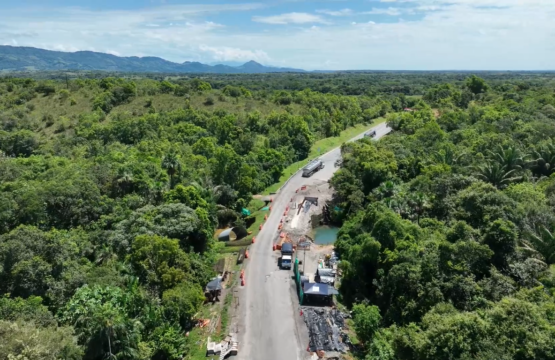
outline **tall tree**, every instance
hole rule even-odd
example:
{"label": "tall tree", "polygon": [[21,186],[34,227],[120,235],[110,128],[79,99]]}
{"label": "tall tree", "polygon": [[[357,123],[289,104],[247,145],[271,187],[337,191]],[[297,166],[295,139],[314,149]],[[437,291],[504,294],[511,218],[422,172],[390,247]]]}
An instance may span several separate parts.
{"label": "tall tree", "polygon": [[162,168],[165,169],[170,177],[170,188],[173,188],[174,184],[174,177],[181,169],[181,164],[178,156],[176,152],[169,152],[168,154],[163,157],[162,164]]}

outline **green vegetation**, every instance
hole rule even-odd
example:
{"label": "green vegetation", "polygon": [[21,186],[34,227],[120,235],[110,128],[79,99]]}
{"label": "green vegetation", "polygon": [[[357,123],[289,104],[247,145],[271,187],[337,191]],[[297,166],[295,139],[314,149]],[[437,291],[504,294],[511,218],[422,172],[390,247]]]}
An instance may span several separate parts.
{"label": "green vegetation", "polygon": [[[202,289],[214,275],[212,268],[220,253],[249,244],[263,219],[262,202],[251,197],[278,187],[302,163],[342,143],[385,117],[396,133],[377,143],[366,140],[343,145],[345,164],[332,181],[340,211],[333,216],[344,224],[336,247],[343,258],[342,301],[355,309],[354,327],[369,359],[484,358],[496,352],[506,359],[551,358],[553,335],[551,290],[555,285],[551,264],[555,260],[552,169],[555,110],[553,76],[538,74],[481,74],[482,79],[459,74],[307,74],[179,76],[151,75],[106,76],[93,73],[68,74],[38,73],[35,78],[0,78],[0,316],[1,358],[119,360],[196,358],[204,351],[200,337],[208,334],[193,328],[195,314],[205,314]],[[242,224],[254,232],[247,239],[227,247],[215,241],[214,230]],[[250,208],[252,216],[242,215],[242,208]],[[229,322],[223,314],[221,327]]]}
{"label": "green vegetation", "polygon": [[[81,78],[56,79],[0,78],[0,297],[0,333],[2,337],[2,359],[23,355],[27,359],[179,359],[183,356],[197,356],[196,330],[189,339],[183,335],[193,328],[195,314],[202,313],[204,285],[214,276],[212,268],[220,252],[233,251],[250,243],[264,217],[262,202],[251,197],[278,182],[287,166],[308,158],[319,140],[338,136],[343,130],[369,123],[391,109],[389,97],[321,93],[311,90],[287,91],[280,88],[281,75],[274,76],[276,89],[251,89],[230,79],[226,85],[217,78],[187,78],[92,77],[86,74]],[[215,229],[241,224],[252,230],[252,235],[228,248],[214,239]],[[225,310],[220,325],[226,327],[228,320]],[[251,216],[242,215],[242,208],[251,208]],[[34,339],[31,330],[36,328],[40,337]]]}
{"label": "green vegetation", "polygon": [[282,175],[277,183],[273,184],[264,191],[265,194],[269,194],[275,192],[293,175],[308,163],[312,159],[324,154],[331,150],[340,146],[344,143],[370,128],[379,124],[385,122],[385,117],[372,122],[372,125],[359,124],[342,131],[337,137],[326,138],[316,141],[312,146],[307,159],[296,162],[284,169]]}
{"label": "green vegetation", "polygon": [[501,79],[472,77],[431,86],[411,111],[388,114],[387,121],[395,132],[378,142],[363,140],[342,146],[343,164],[331,181],[336,193],[334,201],[343,210],[333,214],[337,221],[343,222],[335,248],[342,258],[341,301],[353,309],[353,325],[363,349],[362,358],[369,360],[510,359],[555,359],[555,318],[551,315],[555,305],[554,263],[555,259],[555,177],[552,163],[555,111],[555,87],[552,77],[532,76]]}

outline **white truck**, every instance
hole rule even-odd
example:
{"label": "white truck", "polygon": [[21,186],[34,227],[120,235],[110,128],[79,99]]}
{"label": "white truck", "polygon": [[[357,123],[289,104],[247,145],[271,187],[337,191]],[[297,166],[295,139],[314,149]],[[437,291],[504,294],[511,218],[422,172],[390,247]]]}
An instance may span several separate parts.
{"label": "white truck", "polygon": [[282,255],[281,260],[281,268],[284,269],[289,269],[290,271],[292,264],[292,256],[290,255]]}

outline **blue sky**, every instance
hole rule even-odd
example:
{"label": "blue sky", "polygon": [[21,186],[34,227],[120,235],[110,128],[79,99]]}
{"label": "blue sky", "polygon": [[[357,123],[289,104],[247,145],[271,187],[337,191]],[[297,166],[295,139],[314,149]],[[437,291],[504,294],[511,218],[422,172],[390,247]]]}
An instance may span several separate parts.
{"label": "blue sky", "polygon": [[123,56],[158,56],[175,62],[196,61],[208,63],[257,61],[264,64],[308,69],[443,70],[555,70],[555,0],[272,0],[268,1],[176,0],[103,0],[87,1],[65,0],[1,0],[0,5],[0,45],[30,46],[63,51],[93,50]]}

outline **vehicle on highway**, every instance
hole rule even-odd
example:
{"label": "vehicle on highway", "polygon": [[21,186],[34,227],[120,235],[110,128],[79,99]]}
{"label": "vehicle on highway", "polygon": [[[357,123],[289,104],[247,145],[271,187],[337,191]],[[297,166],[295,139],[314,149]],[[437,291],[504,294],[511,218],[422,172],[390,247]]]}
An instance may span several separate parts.
{"label": "vehicle on highway", "polygon": [[281,269],[291,269],[292,260],[292,256],[290,255],[282,255],[281,260]]}
{"label": "vehicle on highway", "polygon": [[374,130],[373,130],[366,132],[364,135],[364,137],[370,137],[372,138],[376,136],[376,131]]}
{"label": "vehicle on highway", "polygon": [[322,161],[318,159],[316,159],[311,162],[303,168],[303,171],[302,176],[304,177],[308,177],[312,176],[315,172],[324,168],[324,165]]}

